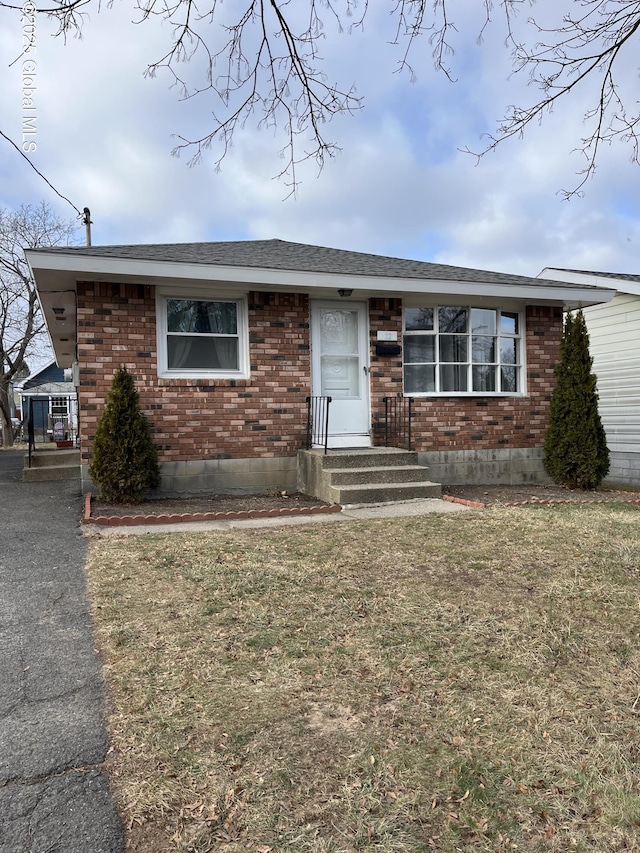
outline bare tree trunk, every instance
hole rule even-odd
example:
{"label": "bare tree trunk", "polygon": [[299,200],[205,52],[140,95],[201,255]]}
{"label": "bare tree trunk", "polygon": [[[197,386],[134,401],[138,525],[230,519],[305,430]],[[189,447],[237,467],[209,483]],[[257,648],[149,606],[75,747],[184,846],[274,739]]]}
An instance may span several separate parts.
{"label": "bare tree trunk", "polygon": [[2,447],[13,447],[13,430],[11,420],[11,411],[8,386],[0,380],[0,416],[2,440]]}

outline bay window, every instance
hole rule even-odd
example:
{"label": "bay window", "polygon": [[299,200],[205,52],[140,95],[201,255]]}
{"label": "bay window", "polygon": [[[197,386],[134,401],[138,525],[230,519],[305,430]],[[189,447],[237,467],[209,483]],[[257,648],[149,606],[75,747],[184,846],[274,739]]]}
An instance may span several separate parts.
{"label": "bay window", "polygon": [[406,307],[404,312],[403,356],[404,364],[404,392],[411,395],[444,394],[522,394],[522,365],[520,319],[519,313],[495,309],[460,306],[434,306],[430,307]]}

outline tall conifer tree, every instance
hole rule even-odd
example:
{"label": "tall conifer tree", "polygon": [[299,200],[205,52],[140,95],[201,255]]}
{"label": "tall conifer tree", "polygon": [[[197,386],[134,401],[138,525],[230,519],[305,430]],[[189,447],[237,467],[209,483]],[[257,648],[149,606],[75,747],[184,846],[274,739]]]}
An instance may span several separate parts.
{"label": "tall conifer tree", "polygon": [[609,470],[609,456],[605,433],[598,410],[597,378],[592,372],[593,361],[589,352],[589,338],[583,313],[580,308],[575,315],[569,313],[566,317],[560,352],[560,359],[555,368],[556,381],[550,404],[549,419],[544,442],[544,467],[554,482],[572,489],[597,489]]}
{"label": "tall conifer tree", "polygon": [[98,425],[94,442],[92,461],[89,468],[89,475],[99,488],[100,498],[116,503],[129,504],[140,502],[144,493],[160,487],[160,475],[156,448],[152,440],[149,424],[140,409],[139,398],[133,379],[122,365],[115,373],[105,408]]}

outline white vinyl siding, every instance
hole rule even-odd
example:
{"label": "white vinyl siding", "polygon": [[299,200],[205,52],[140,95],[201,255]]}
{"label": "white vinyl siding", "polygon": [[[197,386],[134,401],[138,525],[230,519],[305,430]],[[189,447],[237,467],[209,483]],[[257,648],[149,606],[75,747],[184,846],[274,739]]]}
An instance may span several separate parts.
{"label": "white vinyl siding", "polygon": [[593,370],[597,377],[600,416],[606,432],[609,450],[614,453],[640,453],[640,296],[620,294],[606,304],[583,309],[590,337],[590,352],[593,358]]}

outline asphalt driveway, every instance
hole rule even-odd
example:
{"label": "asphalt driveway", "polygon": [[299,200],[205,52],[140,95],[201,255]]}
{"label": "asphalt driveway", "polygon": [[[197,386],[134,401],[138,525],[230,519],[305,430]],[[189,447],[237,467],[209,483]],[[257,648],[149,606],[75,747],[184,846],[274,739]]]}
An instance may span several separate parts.
{"label": "asphalt driveway", "polygon": [[0,853],[122,853],[124,846],[119,820],[110,796],[107,777],[102,768],[108,746],[105,724],[105,693],[94,645],[84,573],[86,541],[80,534],[78,523],[81,509],[79,482],[21,483],[23,451],[0,451]]}

